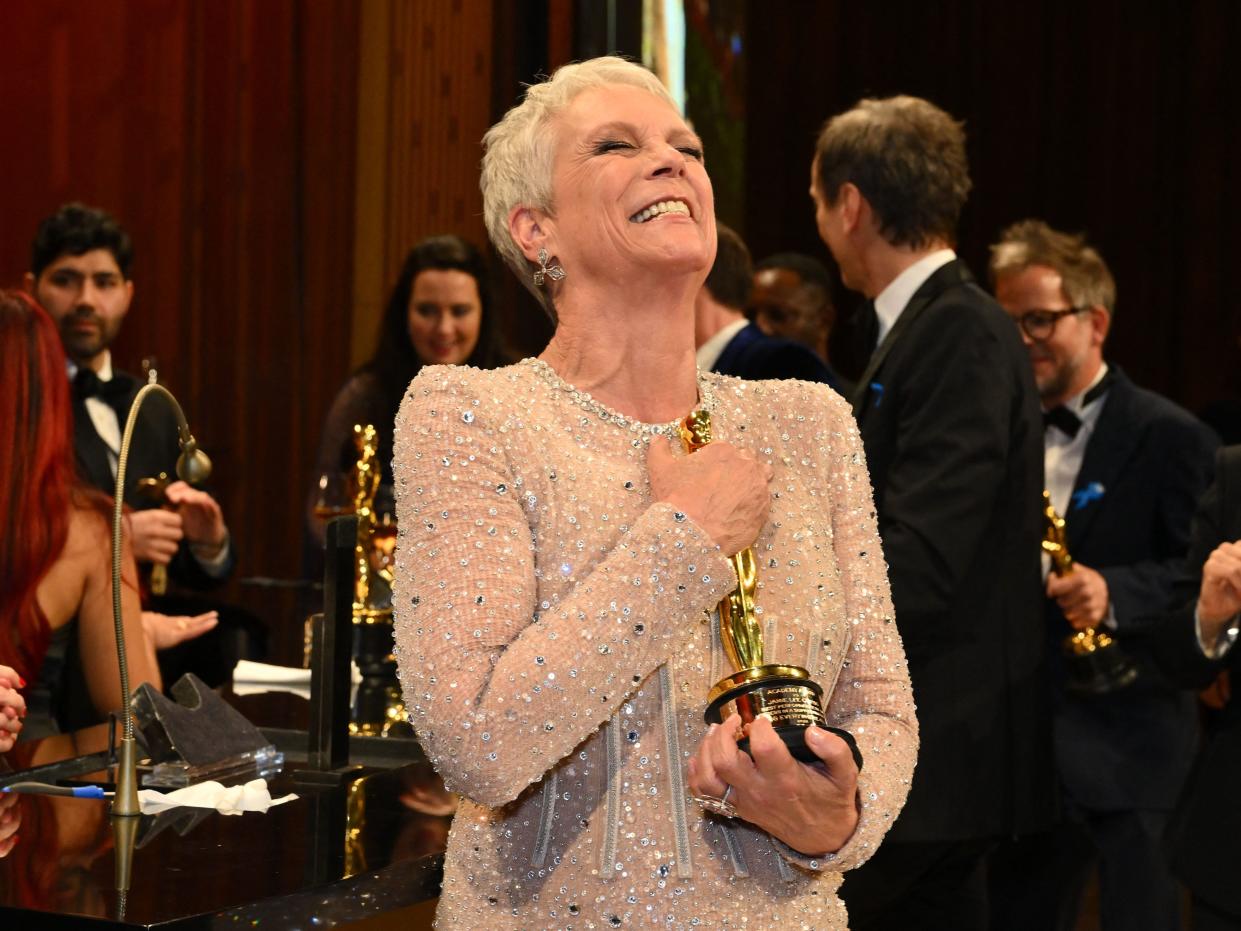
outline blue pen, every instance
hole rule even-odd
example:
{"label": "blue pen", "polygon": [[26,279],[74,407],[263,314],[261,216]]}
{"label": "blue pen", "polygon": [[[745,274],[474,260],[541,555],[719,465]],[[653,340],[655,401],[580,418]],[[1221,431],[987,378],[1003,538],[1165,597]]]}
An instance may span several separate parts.
{"label": "blue pen", "polygon": [[37,794],[64,797],[102,799],[109,795],[102,787],[95,785],[90,785],[71,787],[35,782],[19,782],[0,788],[0,792],[7,793]]}

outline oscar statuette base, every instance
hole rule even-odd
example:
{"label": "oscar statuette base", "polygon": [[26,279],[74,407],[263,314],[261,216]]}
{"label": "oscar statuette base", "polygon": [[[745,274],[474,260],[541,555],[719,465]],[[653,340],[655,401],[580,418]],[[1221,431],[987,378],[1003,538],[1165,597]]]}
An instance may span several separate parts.
{"label": "oscar statuette base", "polygon": [[[804,734],[806,727],[814,725],[828,730],[822,708],[823,688],[810,678],[808,672],[800,667],[771,664],[740,670],[720,680],[708,694],[709,704],[704,716],[707,723],[718,723],[735,714],[740,716],[745,734],[750,724],[760,716],[768,719],[795,759],[809,764],[819,759],[805,743]],[[740,748],[748,753],[749,736],[743,736],[739,741]]]}

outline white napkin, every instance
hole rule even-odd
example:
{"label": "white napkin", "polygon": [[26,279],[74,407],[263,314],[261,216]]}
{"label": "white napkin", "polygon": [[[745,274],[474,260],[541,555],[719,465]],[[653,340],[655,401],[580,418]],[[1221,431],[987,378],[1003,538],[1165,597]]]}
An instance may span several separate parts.
{"label": "white napkin", "polygon": [[[233,693],[240,696],[276,691],[288,692],[309,699],[310,691],[311,670],[295,667],[279,666],[245,660],[239,660],[233,672]],[[351,684],[354,689],[362,680],[357,664],[351,661]]]}
{"label": "white napkin", "polygon": [[216,781],[208,781],[168,793],[164,793],[153,790],[140,790],[138,794],[143,814],[152,814],[176,807],[214,808],[223,815],[238,815],[245,811],[264,812],[273,806],[283,804],[299,797],[292,793],[273,801],[265,780],[260,778],[244,784],[226,787]]}

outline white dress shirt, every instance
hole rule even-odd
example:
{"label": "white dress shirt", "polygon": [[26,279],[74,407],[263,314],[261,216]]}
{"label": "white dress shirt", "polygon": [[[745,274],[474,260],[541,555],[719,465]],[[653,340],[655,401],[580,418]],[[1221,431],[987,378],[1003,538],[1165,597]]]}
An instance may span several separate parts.
{"label": "white dress shirt", "polygon": [[711,371],[726,347],[737,334],[750,323],[747,319],[743,318],[726,326],[718,331],[701,345],[696,352],[696,363],[699,371]]}
{"label": "white dress shirt", "polygon": [[[107,454],[112,477],[116,477],[119,460],[119,453],[122,440],[122,425],[116,412],[109,404],[97,397],[88,397],[83,401],[97,433],[107,449]],[[191,543],[190,551],[203,570],[210,576],[217,578],[222,576],[230,553],[231,541],[227,536],[223,545],[214,555],[201,555],[200,547]],[[104,350],[102,365],[96,374],[100,382],[110,382],[114,374],[109,350]],[[68,376],[71,385],[79,370],[79,366],[69,359],[67,364]]]}
{"label": "white dress shirt", "polygon": [[941,249],[928,254],[906,268],[884,288],[874,300],[875,308],[879,323],[877,345],[881,344],[919,288],[937,271],[957,257],[953,249]]}
{"label": "white dress shirt", "polygon": [[[1058,514],[1065,516],[1071,503],[1071,496],[1083,462],[1087,446],[1103,410],[1106,393],[1092,399],[1089,404],[1085,404],[1085,395],[1103,379],[1109,368],[1104,361],[1092,381],[1078,394],[1066,401],[1062,406],[1077,416],[1082,423],[1076,435],[1071,437],[1057,426],[1049,425],[1044,430],[1045,464],[1045,484],[1053,506]],[[1114,607],[1109,597],[1108,612],[1101,624],[1113,631],[1118,627]],[[1051,565],[1049,556],[1044,552],[1042,559],[1044,581],[1050,571]]]}
{"label": "white dress shirt", "polygon": [[[85,399],[85,406],[97,433],[107,448],[107,453],[110,469],[114,479],[117,471],[122,434],[122,426],[114,409],[99,397],[90,397]],[[102,365],[96,374],[100,382],[110,382],[113,377],[113,368],[109,351],[104,349]],[[68,378],[72,385],[80,367],[72,361],[67,361]]]}

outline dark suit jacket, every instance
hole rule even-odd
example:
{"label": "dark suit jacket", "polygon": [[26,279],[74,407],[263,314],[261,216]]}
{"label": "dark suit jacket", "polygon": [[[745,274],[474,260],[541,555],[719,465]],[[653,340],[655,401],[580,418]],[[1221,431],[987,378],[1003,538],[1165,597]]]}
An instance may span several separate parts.
{"label": "dark suit jacket", "polygon": [[[137,480],[166,474],[173,482],[177,479],[176,462],[180,452],[177,421],[172,408],[162,396],[145,399],[135,426],[127,462],[124,498],[127,505],[136,509],[152,507],[136,494]],[[115,491],[115,482],[109,462],[107,446],[96,430],[83,401],[74,400],[74,444],[79,475],[85,482],[112,497]],[[183,544],[169,566],[170,577],[179,585],[199,590],[211,589],[221,581],[204,572],[187,545]],[[129,409],[143,383],[133,376],[120,371],[114,371],[113,379],[127,384],[128,392],[118,410],[122,434]],[[235,548],[230,545],[229,573],[235,563]]]}
{"label": "dark suit jacket", "polygon": [[1054,727],[1058,763],[1064,788],[1073,801],[1091,810],[1171,809],[1187,772],[1196,738],[1192,696],[1173,687],[1154,665],[1144,631],[1171,606],[1174,581],[1182,572],[1195,505],[1209,483],[1218,440],[1211,431],[1185,411],[1160,396],[1136,386],[1117,370],[1085,453],[1065,517],[1067,546],[1076,562],[1102,572],[1118,622],[1117,642],[1140,667],[1135,684],[1103,696],[1065,692],[1061,642],[1072,630],[1054,602],[1048,601],[1048,620],[1056,710]]}
{"label": "dark suit jacket", "polygon": [[713,371],[749,380],[793,378],[826,384],[835,389],[839,389],[839,383],[834,374],[822,359],[806,346],[791,340],[767,336],[754,323],[750,323],[731,339],[713,366]]}
{"label": "dark suit jacket", "polygon": [[1159,630],[1157,657],[1177,684],[1187,687],[1204,687],[1223,669],[1230,670],[1234,698],[1213,722],[1171,820],[1168,835],[1173,871],[1196,895],[1224,911],[1241,918],[1241,885],[1236,874],[1241,857],[1241,797],[1236,790],[1241,781],[1241,701],[1235,696],[1241,685],[1241,644],[1236,644],[1221,661],[1206,660],[1197,644],[1193,618],[1202,567],[1210,553],[1222,542],[1241,540],[1241,445],[1220,450],[1214,483],[1203,498],[1193,521],[1187,574],[1176,586],[1183,607],[1171,615]]}
{"label": "dark suit jacket", "polygon": [[909,799],[889,838],[901,841],[948,841],[1036,830],[1050,823],[1054,787],[1045,678],[1040,566],[1042,463],[1041,418],[1029,361],[1014,325],[957,260],[936,271],[914,295],[866,373],[853,397],[872,479],[898,626],[905,644],[921,733],[921,748]]}

